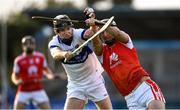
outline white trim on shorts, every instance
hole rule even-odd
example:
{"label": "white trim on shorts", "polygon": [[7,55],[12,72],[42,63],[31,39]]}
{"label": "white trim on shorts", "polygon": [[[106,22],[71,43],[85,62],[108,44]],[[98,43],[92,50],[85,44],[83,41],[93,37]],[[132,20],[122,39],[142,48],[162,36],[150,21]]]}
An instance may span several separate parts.
{"label": "white trim on shorts", "polygon": [[155,82],[151,80],[147,80],[145,81],[147,85],[148,84],[151,88],[152,94],[153,92],[154,100],[159,100],[165,103],[166,103],[165,99],[161,90]]}
{"label": "white trim on shorts", "polygon": [[127,107],[130,109],[147,109],[147,107],[152,100],[159,100],[164,102],[165,104],[165,100],[163,95],[160,89],[157,84],[153,81],[149,79],[145,81],[138,87],[138,88],[132,91],[129,95],[125,96],[126,104],[127,102]]}

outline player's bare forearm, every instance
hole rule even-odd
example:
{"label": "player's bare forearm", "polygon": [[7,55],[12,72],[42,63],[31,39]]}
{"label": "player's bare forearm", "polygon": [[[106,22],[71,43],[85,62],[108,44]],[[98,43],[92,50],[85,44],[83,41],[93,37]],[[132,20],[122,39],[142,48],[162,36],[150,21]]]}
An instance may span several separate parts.
{"label": "player's bare forearm", "polygon": [[44,68],[43,72],[46,77],[46,80],[52,80],[59,79],[63,80],[67,79],[67,75],[66,77],[65,73],[57,74],[53,73],[51,69],[49,67],[45,67],[47,68]]}
{"label": "player's bare forearm", "polygon": [[88,28],[90,29],[87,29],[84,35],[84,38],[87,39],[91,37],[98,31],[99,27],[95,25],[95,23],[94,18],[90,18],[86,20],[86,25],[91,27]]}
{"label": "player's bare forearm", "polygon": [[43,72],[44,72],[44,76],[45,75],[47,79],[53,79],[54,77],[54,75],[49,67],[46,67]]}
{"label": "player's bare forearm", "polygon": [[[93,39],[92,41],[93,45],[93,49],[96,55],[99,56],[102,54],[102,43],[100,39],[99,40],[99,36],[98,36],[94,38]],[[85,33],[84,36],[85,39],[87,39],[94,35],[94,33],[97,33],[95,32],[99,30],[98,29],[94,27],[91,26]]]}
{"label": "player's bare forearm", "polygon": [[118,28],[114,26],[112,26],[106,29],[107,34],[108,33],[113,36],[114,36],[114,38],[118,41],[123,43],[127,43],[129,39],[128,34],[127,34],[123,31],[122,31]]}
{"label": "player's bare forearm", "polygon": [[98,35],[97,37],[96,37],[92,40],[93,44],[93,48],[95,53],[97,56],[101,56],[102,55],[103,47],[102,42],[99,37]]}
{"label": "player's bare forearm", "polygon": [[[99,37],[99,35],[95,37],[95,39],[94,37],[92,41],[93,45],[93,49],[96,55],[99,56],[102,54],[102,43]],[[92,31],[94,32],[92,33],[96,33],[99,29],[99,27],[95,25],[92,25],[92,27],[91,25],[89,29]]]}
{"label": "player's bare forearm", "polygon": [[51,54],[54,60],[59,61],[63,60],[65,58],[65,54],[68,52],[64,51],[63,51],[57,48],[53,48],[55,49],[51,49]]}
{"label": "player's bare forearm", "polygon": [[23,83],[22,79],[21,79],[15,75],[17,74],[13,72],[11,76],[11,78],[12,82],[16,85],[19,85]]}

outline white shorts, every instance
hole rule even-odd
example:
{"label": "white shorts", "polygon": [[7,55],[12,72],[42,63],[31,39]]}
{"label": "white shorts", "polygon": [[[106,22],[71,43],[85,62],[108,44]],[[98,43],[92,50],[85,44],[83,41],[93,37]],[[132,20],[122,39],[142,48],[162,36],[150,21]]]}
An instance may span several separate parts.
{"label": "white shorts", "polygon": [[125,98],[127,105],[128,108],[133,110],[135,109],[139,109],[143,110],[147,109],[148,104],[153,100],[159,100],[164,102],[165,104],[165,100],[163,95],[160,89],[156,83],[154,81],[150,80],[147,80],[145,81],[136,89],[132,91],[129,95],[125,96]]}
{"label": "white shorts", "polygon": [[67,94],[67,98],[75,98],[79,99],[84,100],[87,102],[89,100],[94,101],[92,102],[97,102],[102,100],[108,97],[109,97],[109,96],[105,87],[104,80],[102,76],[100,76],[99,79],[98,79],[94,82],[88,85],[84,85],[68,84],[67,88],[68,86]]}
{"label": "white shorts", "polygon": [[32,101],[34,105],[35,103],[36,105],[44,102],[49,102],[48,96],[47,95],[45,91],[43,90],[38,90],[40,91],[26,92],[18,92],[15,98],[15,103],[21,102],[27,104],[31,103],[29,102]]}

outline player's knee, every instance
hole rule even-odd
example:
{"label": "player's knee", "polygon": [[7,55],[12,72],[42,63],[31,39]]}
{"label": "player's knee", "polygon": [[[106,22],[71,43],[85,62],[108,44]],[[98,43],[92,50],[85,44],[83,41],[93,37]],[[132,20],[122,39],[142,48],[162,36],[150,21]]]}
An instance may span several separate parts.
{"label": "player's knee", "polygon": [[75,98],[67,98],[67,99],[65,103],[64,110],[75,109],[79,109],[77,110],[82,109],[83,109],[86,103],[86,101],[84,100],[79,99]]}
{"label": "player's knee", "polygon": [[112,105],[109,97],[106,98],[106,99],[96,102],[95,103],[96,107],[99,109],[107,109],[111,110],[112,109]]}
{"label": "player's knee", "polygon": [[26,105],[25,103],[17,102],[17,104],[14,104],[14,105],[13,109],[16,110],[20,109],[24,109]]}
{"label": "player's knee", "polygon": [[161,101],[157,100],[155,100],[151,101],[148,105],[148,110],[155,109],[165,109],[165,103]]}
{"label": "player's knee", "polygon": [[38,107],[41,109],[50,109],[51,108],[49,103],[48,102],[45,102],[38,104]]}

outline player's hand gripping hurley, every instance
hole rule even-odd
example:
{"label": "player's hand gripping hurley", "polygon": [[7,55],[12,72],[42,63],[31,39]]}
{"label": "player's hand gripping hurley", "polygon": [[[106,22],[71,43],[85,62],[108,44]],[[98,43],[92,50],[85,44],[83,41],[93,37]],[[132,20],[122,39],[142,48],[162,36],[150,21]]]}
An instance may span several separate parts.
{"label": "player's hand gripping hurley", "polygon": [[[88,41],[90,41],[104,31],[110,26],[114,18],[114,16],[112,16],[105,24],[104,26],[91,37],[81,45],[72,52],[73,55],[77,55],[75,54],[82,48],[90,42]],[[65,62],[68,60],[66,59],[63,61]]]}

